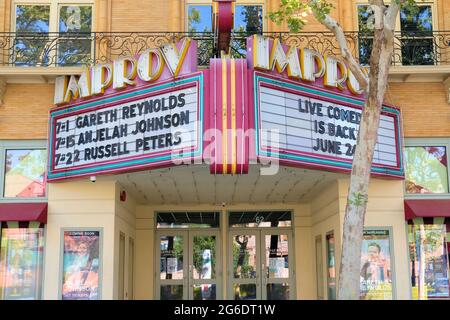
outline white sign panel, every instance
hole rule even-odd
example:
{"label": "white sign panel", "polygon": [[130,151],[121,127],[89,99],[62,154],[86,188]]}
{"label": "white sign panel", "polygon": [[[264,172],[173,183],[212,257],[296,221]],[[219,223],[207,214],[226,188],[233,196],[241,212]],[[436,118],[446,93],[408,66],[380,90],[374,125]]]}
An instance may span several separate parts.
{"label": "white sign panel", "polygon": [[[317,96],[312,97],[308,95],[289,90],[259,84],[258,89],[258,95],[259,109],[258,120],[260,128],[259,149],[263,151],[272,152],[280,151],[280,154],[301,154],[320,158],[342,160],[347,161],[352,159],[357,141],[358,131],[361,118],[361,109],[338,103],[330,102]],[[374,165],[394,167],[398,167],[398,146],[396,138],[396,123],[397,119],[394,115],[382,114],[378,133],[378,137],[373,160]]]}
{"label": "white sign panel", "polygon": [[67,115],[57,116],[53,126],[52,171],[66,170],[106,163],[112,163],[126,159],[139,159],[144,157],[153,156],[157,157],[163,154],[170,154],[179,150],[195,150],[199,145],[198,137],[201,124],[199,120],[199,100],[198,83],[193,86],[159,94],[145,95],[140,98],[119,99],[119,103],[89,111],[89,108],[84,108],[77,112],[71,112]]}

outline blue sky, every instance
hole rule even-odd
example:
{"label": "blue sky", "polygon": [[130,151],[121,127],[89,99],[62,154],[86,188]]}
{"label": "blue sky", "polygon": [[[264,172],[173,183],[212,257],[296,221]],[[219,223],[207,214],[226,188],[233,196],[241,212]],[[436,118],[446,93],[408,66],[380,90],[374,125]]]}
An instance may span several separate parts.
{"label": "blue sky", "polygon": [[[195,29],[195,30],[199,32],[208,31],[212,31],[212,5],[193,5],[188,7],[188,14],[191,15],[193,9],[199,11],[200,15],[200,21],[191,23],[191,27]],[[241,5],[237,5],[235,9],[235,14],[234,29],[237,29],[242,26],[245,30],[244,14],[245,6]],[[261,9],[262,11],[262,6]],[[261,15],[262,17],[262,12]]]}

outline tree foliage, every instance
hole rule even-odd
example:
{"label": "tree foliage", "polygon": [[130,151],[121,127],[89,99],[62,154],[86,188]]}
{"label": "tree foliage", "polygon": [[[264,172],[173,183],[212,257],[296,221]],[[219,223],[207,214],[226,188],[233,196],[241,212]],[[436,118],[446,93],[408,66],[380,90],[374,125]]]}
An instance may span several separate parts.
{"label": "tree foliage", "polygon": [[[321,23],[329,13],[335,8],[331,2],[324,0],[280,0],[280,7],[278,11],[270,12],[268,16],[274,22],[280,25],[282,22],[286,21],[288,27],[291,32],[298,32],[302,30],[307,23],[307,18],[312,15]],[[413,15],[418,13],[419,9],[415,0],[393,0],[404,8],[405,8]]]}

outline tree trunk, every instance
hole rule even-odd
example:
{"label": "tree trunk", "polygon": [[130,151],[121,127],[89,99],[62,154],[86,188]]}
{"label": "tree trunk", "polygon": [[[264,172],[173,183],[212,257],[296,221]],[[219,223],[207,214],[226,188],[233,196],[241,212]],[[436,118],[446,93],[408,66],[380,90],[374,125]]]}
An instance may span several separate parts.
{"label": "tree trunk", "polygon": [[362,114],[358,137],[353,162],[343,228],[342,254],[341,258],[338,289],[338,300],[358,300],[360,295],[360,270],[361,250],[364,221],[367,203],[372,161],[377,138],[381,110],[387,85],[389,68],[391,63],[393,48],[393,38],[391,32],[383,28],[377,28],[374,33],[373,48],[370,61],[369,88]]}

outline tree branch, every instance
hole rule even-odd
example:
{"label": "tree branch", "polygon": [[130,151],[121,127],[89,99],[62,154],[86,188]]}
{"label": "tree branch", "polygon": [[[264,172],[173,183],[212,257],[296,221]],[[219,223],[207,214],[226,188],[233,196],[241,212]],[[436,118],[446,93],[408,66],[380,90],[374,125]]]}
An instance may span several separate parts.
{"label": "tree branch", "polygon": [[382,0],[369,0],[369,5],[372,10],[375,22],[374,25],[374,29],[379,30],[383,30],[384,26],[384,15],[386,7],[385,8],[384,1]]}
{"label": "tree branch", "polygon": [[363,90],[366,91],[368,90],[368,78],[366,74],[356,60],[348,47],[347,40],[343,30],[339,23],[329,15],[325,15],[325,17],[322,22],[335,36],[338,42],[341,52],[343,58]]}
{"label": "tree branch", "polygon": [[[393,32],[395,28],[396,18],[400,9],[400,4],[393,0],[387,11],[384,25],[386,29],[392,32]],[[403,1],[399,2],[402,3]]]}

